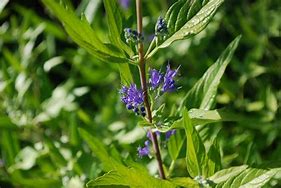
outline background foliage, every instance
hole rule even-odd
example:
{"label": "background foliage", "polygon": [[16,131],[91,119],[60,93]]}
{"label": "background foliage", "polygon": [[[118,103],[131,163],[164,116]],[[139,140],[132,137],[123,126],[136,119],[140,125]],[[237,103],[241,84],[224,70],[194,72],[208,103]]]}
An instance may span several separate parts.
{"label": "background foliage", "polygon": [[[92,56],[84,49],[77,46],[65,32],[61,24],[49,11],[41,1],[29,1],[25,2],[13,0],[5,6],[5,1],[1,1],[0,6],[0,141],[1,150],[0,157],[0,187],[82,187],[90,180],[104,174],[106,166],[100,162],[100,154],[90,150],[104,151],[102,145],[106,145],[107,151],[116,161],[122,161],[121,156],[129,164],[136,164],[129,161],[136,161],[148,167],[150,174],[156,174],[156,161],[148,158],[138,159],[136,148],[143,142],[146,133],[138,124],[139,118],[126,111],[119,99],[118,90],[120,86],[119,65],[106,62]],[[240,43],[219,85],[214,107],[218,109],[223,107],[235,114],[239,121],[216,123],[201,130],[200,135],[205,143],[218,137],[223,168],[244,164],[251,166],[272,162],[265,167],[280,166],[281,145],[280,141],[281,119],[280,103],[281,99],[281,54],[280,50],[281,6],[279,0],[229,0],[224,2],[206,29],[194,37],[174,43],[170,47],[158,51],[149,61],[150,66],[164,69],[168,61],[174,67],[181,65],[179,83],[181,87],[177,92],[165,97],[166,107],[170,108],[175,104],[179,105],[186,94],[216,60],[232,40],[241,34]],[[109,41],[107,22],[105,15],[105,8],[100,0],[83,0],[81,1],[66,1],[69,9],[74,11],[77,16],[84,12],[96,35],[104,41]],[[154,31],[155,22],[160,15],[164,15],[170,5],[176,1],[169,0],[144,0],[144,30],[146,48]],[[129,0],[131,7],[121,7],[123,17],[123,27],[135,27],[135,2]],[[180,152],[171,177],[187,175],[184,152]],[[125,56],[111,46],[103,46],[103,53],[115,54],[117,58],[106,61],[124,61]],[[279,172],[267,187],[277,187],[281,185]],[[166,165],[170,162],[166,145],[164,145],[164,156]],[[76,32],[83,32],[87,28],[77,28]],[[136,67],[131,67],[133,73],[137,73]],[[127,54],[132,53],[124,47]],[[95,41],[94,37],[90,34],[91,40]],[[255,172],[253,168],[246,170]]]}

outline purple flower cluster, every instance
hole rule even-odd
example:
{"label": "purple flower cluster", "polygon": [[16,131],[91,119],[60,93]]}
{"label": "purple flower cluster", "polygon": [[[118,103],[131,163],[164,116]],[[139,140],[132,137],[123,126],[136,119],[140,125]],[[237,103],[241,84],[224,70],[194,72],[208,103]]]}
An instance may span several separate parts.
{"label": "purple flower cluster", "polygon": [[[150,132],[147,132],[147,135],[146,135],[149,140],[146,140],[144,144],[145,145],[144,147],[140,147],[140,146],[137,148],[139,157],[142,158],[144,156],[148,156],[150,153],[150,141],[152,141],[151,134]],[[176,130],[174,129],[167,131],[165,134],[166,141],[168,141],[170,137],[176,133]],[[158,131],[154,132],[156,133],[157,137],[160,137],[161,133]]]}
{"label": "purple flower cluster", "polygon": [[123,86],[120,91],[121,97],[122,102],[125,104],[128,110],[132,110],[138,115],[142,114],[140,115],[144,116],[146,115],[144,105],[143,107],[144,99],[144,95],[142,90],[138,90],[136,84],[131,84],[130,87]]}
{"label": "purple flower cluster", "polygon": [[138,149],[137,147],[139,157],[142,158],[144,156],[148,156],[150,152],[150,141],[148,140],[145,141],[145,146],[143,148],[139,146]]}
{"label": "purple flower cluster", "polygon": [[159,17],[156,23],[155,28],[155,35],[158,36],[166,36],[168,33],[168,29],[167,25],[165,21],[162,17]]}
{"label": "purple flower cluster", "polygon": [[179,68],[178,68],[175,70],[173,70],[171,69],[169,64],[168,63],[166,72],[164,76],[163,75],[162,73],[154,69],[153,68],[150,72],[150,77],[149,82],[151,86],[152,90],[154,90],[158,88],[161,84],[162,82],[163,84],[163,85],[161,89],[162,92],[170,92],[175,90],[175,81],[174,79],[177,74]]}
{"label": "purple flower cluster", "polygon": [[142,34],[137,32],[137,31],[130,28],[125,28],[124,30],[125,34],[125,36],[124,34],[127,43],[133,43],[135,44],[140,42],[143,41],[143,37]]}

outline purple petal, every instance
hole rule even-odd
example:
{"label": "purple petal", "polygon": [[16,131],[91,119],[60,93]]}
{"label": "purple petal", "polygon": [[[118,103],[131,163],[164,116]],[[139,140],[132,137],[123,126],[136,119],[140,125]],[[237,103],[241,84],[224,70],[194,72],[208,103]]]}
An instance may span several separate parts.
{"label": "purple petal", "polygon": [[176,129],[172,129],[172,130],[167,131],[165,137],[166,137],[166,141],[167,140],[173,135],[176,133]]}
{"label": "purple petal", "polygon": [[149,82],[152,88],[152,89],[156,89],[160,84],[162,80],[163,77],[161,73],[158,71],[154,69],[153,69],[151,70],[150,71],[150,77]]}
{"label": "purple petal", "polygon": [[149,155],[150,151],[149,152],[149,147],[146,146],[142,148],[140,147],[137,148],[139,157],[141,158],[141,157]]}

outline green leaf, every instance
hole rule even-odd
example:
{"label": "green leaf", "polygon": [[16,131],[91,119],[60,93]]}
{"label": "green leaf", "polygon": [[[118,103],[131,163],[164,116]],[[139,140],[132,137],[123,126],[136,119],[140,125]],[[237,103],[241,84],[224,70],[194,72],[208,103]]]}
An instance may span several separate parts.
{"label": "green leaf", "polygon": [[[211,123],[227,121],[242,121],[240,122],[246,121],[246,123],[249,119],[249,117],[243,117],[245,116],[229,111],[231,110],[219,109],[211,110],[197,109],[193,108],[188,111],[189,115],[189,117],[191,120],[193,126],[199,125],[203,125]],[[184,128],[183,125],[182,120],[183,122],[183,118],[177,119],[179,120],[174,121],[170,128],[165,130],[166,131],[170,130],[171,129],[180,128],[180,129]]]}
{"label": "green leaf", "polygon": [[83,14],[80,21],[77,17],[74,12],[68,9],[63,8],[63,6],[57,3],[53,0],[43,0],[43,2],[48,8],[54,12],[54,13],[63,24],[66,31],[77,44],[84,48],[95,57],[104,62],[117,63],[125,63],[129,61],[126,57],[125,53],[117,47],[112,44],[106,44],[102,43],[93,30]]}
{"label": "green leaf", "polygon": [[197,82],[193,87],[186,95],[182,101],[180,106],[179,111],[185,106],[187,106],[187,108],[198,108],[207,110],[211,108],[214,102],[217,91],[218,86],[225,70],[232,57],[234,52],[238,45],[241,36],[239,36],[231,42],[218,59],[204,74],[202,78],[199,80]]}
{"label": "green leaf", "polygon": [[122,22],[122,17],[120,12],[119,7],[116,1],[117,0],[104,0],[104,5],[107,15],[107,21],[109,30],[110,38],[111,43],[119,47],[128,53],[130,57],[133,56],[133,52],[130,47],[125,44],[121,39],[121,35],[123,27]]}
{"label": "green leaf", "polygon": [[211,123],[227,121],[242,121],[243,119],[241,116],[236,113],[229,111],[231,110],[221,109],[209,110],[199,109],[195,109],[195,108],[189,110],[189,115],[192,121],[193,126],[198,125],[203,125]]}
{"label": "green leaf", "polygon": [[121,81],[122,84],[128,86],[133,83],[134,83],[132,74],[130,68],[129,64],[118,64],[119,71],[120,75]]}
{"label": "green leaf", "polygon": [[180,8],[184,6],[185,0],[179,0],[176,2],[170,7],[165,16],[165,20],[167,21],[167,26],[170,34],[174,33],[175,31],[175,23],[176,23]]}
{"label": "green leaf", "polygon": [[104,175],[97,178],[93,181],[90,181],[87,185],[87,187],[92,187],[106,185],[118,185],[129,186],[126,180],[120,176],[120,174],[116,171],[109,171],[108,173],[104,174]]}
{"label": "green leaf", "polygon": [[87,187],[94,187],[104,185],[120,185],[134,187],[151,187],[151,188],[155,187],[172,188],[176,186],[166,180],[162,180],[151,177],[147,171],[139,167],[139,165],[134,163],[135,162],[130,162],[130,167],[127,167],[114,159],[109,155],[104,146],[102,142],[98,139],[89,134],[86,130],[80,129],[80,133],[82,138],[86,141],[91,149],[95,154],[102,162],[105,170],[110,172],[96,179],[91,181],[87,185]]}
{"label": "green leaf", "polygon": [[210,180],[217,184],[222,183],[220,182],[224,182],[231,178],[236,176],[242,172],[249,167],[247,165],[243,165],[241,166],[233,167],[226,169],[221,170],[216,173],[212,176],[208,178]]}
{"label": "green leaf", "polygon": [[7,130],[1,130],[0,133],[0,147],[3,158],[5,161],[5,166],[8,167],[9,167],[15,163],[15,159],[20,150],[18,137],[16,132],[9,130],[5,129]]}
{"label": "green leaf", "polygon": [[217,171],[221,169],[221,158],[219,150],[218,142],[215,139],[214,141],[210,147],[208,153],[207,151],[207,156],[205,161],[205,165],[203,167],[203,173],[205,177],[208,177],[212,175]]}
{"label": "green leaf", "polygon": [[183,125],[185,129],[187,141],[186,157],[187,169],[191,177],[195,177],[203,174],[202,166],[204,165],[206,153],[205,152],[205,148],[201,139],[198,133],[195,128],[192,124],[187,111],[188,110],[184,109],[183,114]]}
{"label": "green leaf", "polygon": [[[224,187],[233,187],[248,188],[246,187],[257,188],[261,187],[264,185],[272,178],[278,173],[281,172],[281,168],[271,168],[273,169],[267,168],[256,168],[252,167],[248,168],[244,166],[240,166],[242,167],[236,167],[236,169],[233,168],[217,172],[214,176],[210,177],[210,181],[211,180],[218,183],[216,186],[217,188]],[[223,177],[222,179],[220,176],[221,174]],[[230,172],[231,176],[228,176]],[[229,172],[228,174],[226,173]]]}
{"label": "green leaf", "polygon": [[[222,4],[223,0],[212,0],[209,2],[197,12],[195,16],[194,16],[183,25],[179,30],[174,33],[169,33],[172,34],[172,35],[160,45],[153,49],[147,56],[147,58],[149,58],[153,55],[161,48],[165,48],[172,44],[174,41],[185,39],[195,35],[202,31],[208,24],[211,20],[211,19],[214,15],[218,7]],[[174,27],[170,25],[175,22],[174,17],[175,19],[175,13],[177,16],[176,10],[177,12],[180,6],[181,8],[182,2],[183,1],[178,1],[175,5],[171,7],[170,11],[167,12],[168,16],[165,16],[166,20],[169,16],[168,25],[168,27],[171,27],[172,32]],[[178,25],[182,21],[178,20]],[[194,7],[192,10],[198,9]],[[192,15],[191,12],[190,15]]]}
{"label": "green leaf", "polygon": [[199,188],[200,186],[197,182],[192,179],[188,177],[175,177],[177,178],[173,178],[172,177],[171,182],[181,187],[192,188]]}
{"label": "green leaf", "polygon": [[167,144],[169,154],[174,162],[177,159],[180,153],[181,148],[182,148],[185,141],[185,137],[181,136],[181,135],[180,131],[177,131],[174,135],[169,138],[169,140]]}
{"label": "green leaf", "polygon": [[193,3],[190,1],[185,1],[185,2],[180,8],[179,12],[177,12],[177,18],[175,23],[174,21],[175,26],[174,27],[174,31],[171,33],[173,33],[180,29],[186,22],[187,20],[188,22],[188,17],[186,16],[188,13],[190,7],[190,3]]}

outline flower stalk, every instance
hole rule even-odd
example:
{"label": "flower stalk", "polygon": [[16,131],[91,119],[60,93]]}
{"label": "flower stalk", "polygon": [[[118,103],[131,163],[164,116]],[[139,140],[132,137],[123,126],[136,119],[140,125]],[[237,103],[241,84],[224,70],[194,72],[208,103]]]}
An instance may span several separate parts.
{"label": "flower stalk", "polygon": [[[146,115],[149,122],[151,123],[153,122],[150,104],[148,98],[148,94],[146,76],[146,71],[144,55],[143,43],[141,40],[138,44],[138,49],[139,65],[139,69],[141,84],[142,89],[144,96],[144,104],[146,111]],[[163,163],[161,157],[161,155],[158,142],[156,133],[151,130],[148,130],[150,135],[151,135],[151,139],[155,154],[156,159],[158,163],[159,173],[159,175],[161,179],[166,179],[163,167]],[[142,4],[141,0],[136,0],[137,21],[137,29],[138,33],[142,34],[142,8]]]}

